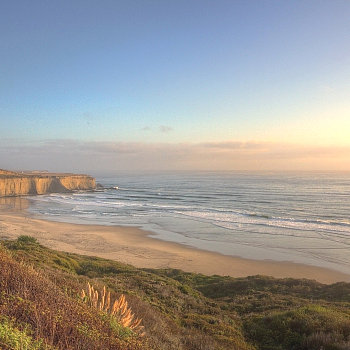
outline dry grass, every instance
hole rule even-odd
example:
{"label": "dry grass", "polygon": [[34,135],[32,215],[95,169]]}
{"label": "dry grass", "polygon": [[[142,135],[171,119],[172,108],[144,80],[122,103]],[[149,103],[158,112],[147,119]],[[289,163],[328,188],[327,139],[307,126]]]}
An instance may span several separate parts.
{"label": "dry grass", "polygon": [[96,309],[101,312],[107,313],[116,319],[116,321],[124,327],[126,327],[137,333],[140,336],[144,336],[143,328],[145,327],[140,325],[142,321],[141,317],[136,319],[123,294],[112,303],[111,302],[111,296],[110,291],[106,292],[106,288],[105,285],[100,293],[92,286],[88,282],[87,289],[87,294],[84,289],[81,292],[81,296],[83,300]]}

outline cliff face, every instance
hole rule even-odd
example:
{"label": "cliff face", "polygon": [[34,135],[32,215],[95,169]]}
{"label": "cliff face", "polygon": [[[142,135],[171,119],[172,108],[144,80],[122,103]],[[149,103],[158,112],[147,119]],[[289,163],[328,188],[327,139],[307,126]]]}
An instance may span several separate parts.
{"label": "cliff face", "polygon": [[3,170],[0,174],[0,197],[25,195],[29,195],[51,193],[60,193],[71,192],[77,190],[90,190],[96,187],[95,179],[93,177],[86,175],[62,174],[27,174],[7,173]]}

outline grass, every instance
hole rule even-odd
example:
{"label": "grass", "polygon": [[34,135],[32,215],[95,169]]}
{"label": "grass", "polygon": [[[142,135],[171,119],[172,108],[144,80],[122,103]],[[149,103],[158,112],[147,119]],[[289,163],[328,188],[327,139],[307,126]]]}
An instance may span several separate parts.
{"label": "grass", "polygon": [[[0,315],[11,321],[10,326],[23,333],[35,342],[59,349],[150,349],[217,350],[224,349],[257,350],[308,349],[341,350],[350,349],[350,283],[326,285],[311,280],[279,279],[263,276],[253,276],[245,278],[235,278],[219,276],[207,276],[170,269],[161,270],[139,269],[113,261],[51,250],[42,246],[32,239],[22,237],[15,241],[4,241],[0,256]],[[129,309],[134,321],[142,319],[144,336],[130,327],[131,323],[123,325],[122,318],[110,314],[111,306],[115,301]],[[86,287],[88,282],[99,295],[95,302]],[[83,302],[80,294],[83,288],[91,302]],[[5,274],[10,274],[4,285]],[[110,299],[108,308],[106,299]]]}
{"label": "grass", "polygon": [[90,305],[90,306],[103,313],[110,316],[111,322],[116,325],[120,325],[119,329],[120,328],[126,328],[130,330],[130,333],[134,332],[141,336],[141,338],[144,334],[143,329],[144,328],[141,324],[142,320],[141,318],[136,318],[130,307],[128,307],[128,303],[125,298],[123,294],[112,302],[109,290],[108,293],[105,286],[100,293],[92,286],[88,282],[87,295],[84,289],[82,289],[81,294],[82,300]]}

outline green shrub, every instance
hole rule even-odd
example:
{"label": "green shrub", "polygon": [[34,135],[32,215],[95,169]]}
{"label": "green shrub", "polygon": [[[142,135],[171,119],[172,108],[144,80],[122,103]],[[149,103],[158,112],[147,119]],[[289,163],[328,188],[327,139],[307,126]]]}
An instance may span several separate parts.
{"label": "green shrub", "polygon": [[17,242],[26,244],[27,243],[38,244],[38,240],[33,237],[26,235],[22,235],[17,238]]}
{"label": "green shrub", "polygon": [[7,318],[3,317],[0,320],[0,348],[4,347],[5,349],[18,350],[44,350],[55,349],[51,347],[44,346],[42,341],[34,341],[28,333],[28,327],[26,327],[22,330],[17,329]]}
{"label": "green shrub", "polygon": [[325,350],[332,350],[349,349],[350,331],[350,316],[344,313],[332,309],[317,305],[310,305],[312,306],[303,307],[285,312],[273,313],[267,316],[262,316],[255,317],[246,321],[245,326],[249,338],[253,340],[255,344],[259,344],[259,349],[264,350],[278,350],[283,349],[294,350],[309,350],[313,349],[317,350],[321,348]]}

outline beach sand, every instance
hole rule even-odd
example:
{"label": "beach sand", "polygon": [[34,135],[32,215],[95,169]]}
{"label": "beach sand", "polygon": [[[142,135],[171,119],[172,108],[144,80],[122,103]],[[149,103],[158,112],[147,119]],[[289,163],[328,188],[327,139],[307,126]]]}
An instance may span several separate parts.
{"label": "beach sand", "polygon": [[288,277],[314,279],[323,283],[332,283],[340,281],[350,282],[350,275],[328,269],[295,263],[266,260],[250,260],[197,249],[176,243],[168,242],[149,237],[151,233],[136,227],[104,226],[55,222],[38,219],[30,215],[26,210],[27,205],[25,199],[15,198],[8,199],[2,198],[0,202],[0,239],[15,239],[21,235],[29,235],[36,238],[43,245],[56,250],[111,259],[140,268],[174,268],[189,272],[201,273],[207,275],[228,275],[234,277],[245,277],[251,275],[266,275],[281,278]]}

